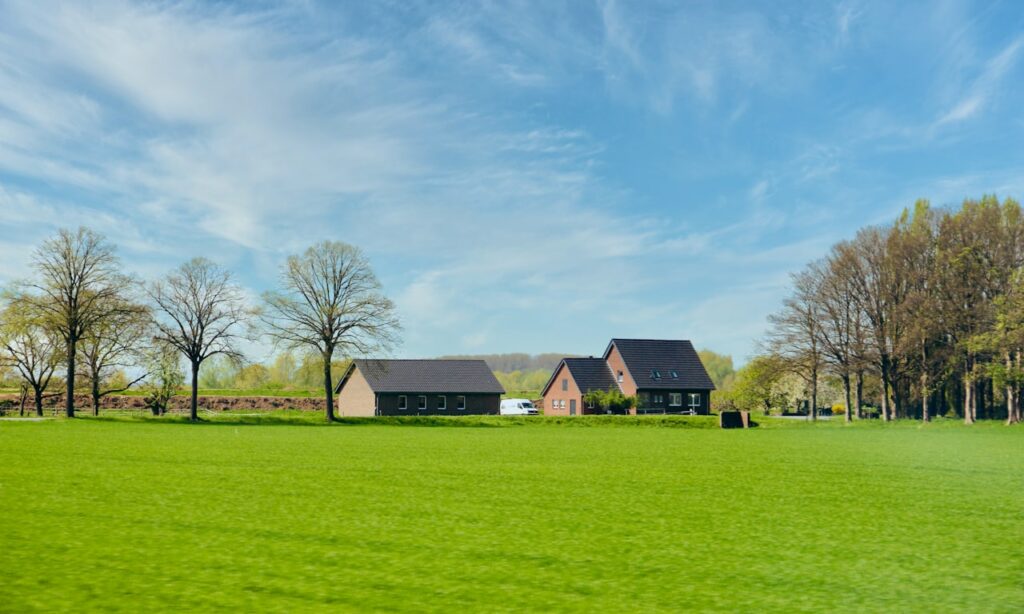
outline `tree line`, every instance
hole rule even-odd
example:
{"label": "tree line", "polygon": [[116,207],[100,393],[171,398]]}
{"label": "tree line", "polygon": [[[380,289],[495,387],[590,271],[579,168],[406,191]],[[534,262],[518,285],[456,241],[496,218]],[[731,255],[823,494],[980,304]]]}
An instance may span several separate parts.
{"label": "tree line", "polygon": [[892,225],[864,227],[852,239],[836,243],[823,258],[812,261],[792,277],[791,289],[781,308],[770,317],[764,352],[739,372],[733,401],[764,410],[780,402],[785,377],[795,378],[800,384],[812,418],[816,417],[822,381],[836,381],[842,389],[846,420],[863,417],[866,403],[878,408],[882,420],[912,418],[927,421],[936,415],[954,415],[971,424],[979,418],[1001,418],[1012,424],[1021,420],[1020,396],[1024,385],[1024,220],[1019,202],[989,196],[964,201],[958,209],[936,208],[923,200],[903,212]]}
{"label": "tree line", "polygon": [[[155,413],[165,413],[169,399],[183,382],[180,365],[187,364],[191,389],[190,418],[198,421],[197,396],[202,367],[212,359],[244,364],[243,343],[264,336],[283,349],[318,356],[327,420],[333,420],[334,355],[364,355],[394,346],[400,327],[392,301],[385,296],[369,262],[358,248],[339,242],[324,241],[284,260],[277,289],[264,293],[258,304],[251,304],[229,270],[205,258],[192,258],[161,278],[146,283],[125,272],[113,246],[99,233],[84,227],[74,230],[63,229],[35,249],[31,261],[31,276],[4,289],[0,309],[0,364],[16,372],[26,393],[31,393],[37,414],[42,415],[44,396],[55,377],[63,376],[65,415],[75,417],[75,393],[80,375],[88,384],[94,412],[98,412],[101,397],[128,389],[146,378],[150,382],[147,403]],[[142,374],[129,381],[123,375],[128,368]]]}

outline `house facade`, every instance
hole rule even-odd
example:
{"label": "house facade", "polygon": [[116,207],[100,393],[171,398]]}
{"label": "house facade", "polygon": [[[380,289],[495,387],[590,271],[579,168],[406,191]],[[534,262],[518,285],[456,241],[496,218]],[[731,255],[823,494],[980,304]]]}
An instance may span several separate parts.
{"label": "house facade", "polygon": [[341,378],[335,389],[338,416],[426,415],[448,415],[499,414],[500,400],[504,390],[484,360],[413,360],[365,359],[353,361]]}
{"label": "house facade", "polygon": [[542,391],[545,415],[577,415],[591,413],[607,413],[606,409],[586,405],[585,397],[589,391],[617,389],[627,396],[637,396],[639,401],[638,413],[681,413],[706,414],[710,412],[710,394],[715,388],[691,342],[684,340],[612,339],[601,358],[566,358],[561,361]]}

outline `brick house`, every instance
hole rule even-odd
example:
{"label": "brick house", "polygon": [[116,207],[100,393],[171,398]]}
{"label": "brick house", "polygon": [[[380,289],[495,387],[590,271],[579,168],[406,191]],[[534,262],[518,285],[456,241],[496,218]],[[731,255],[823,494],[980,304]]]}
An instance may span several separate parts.
{"label": "brick house", "polygon": [[584,396],[590,391],[616,389],[626,395],[639,397],[639,413],[685,413],[708,414],[710,409],[710,392],[715,388],[691,342],[686,340],[662,340],[612,339],[602,358],[566,358],[560,362],[542,391],[544,415],[574,415],[604,411],[599,408],[585,406]]}
{"label": "brick house", "polygon": [[336,386],[337,407],[339,416],[426,415],[444,415],[499,414],[500,400],[504,390],[484,360],[455,360],[441,359],[419,360],[363,359],[353,361]]}

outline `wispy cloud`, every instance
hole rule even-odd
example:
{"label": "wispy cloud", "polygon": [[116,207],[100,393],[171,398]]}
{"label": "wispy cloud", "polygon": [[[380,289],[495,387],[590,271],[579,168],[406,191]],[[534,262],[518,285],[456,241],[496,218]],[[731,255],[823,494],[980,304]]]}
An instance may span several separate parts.
{"label": "wispy cloud", "polygon": [[1005,99],[1016,94],[1021,36],[991,27],[999,11],[953,1],[928,8],[863,0],[770,9],[751,4],[596,1],[233,4],[104,0],[93,3],[0,3],[0,232],[4,233],[2,281],[22,274],[32,245],[61,225],[93,224],[107,232],[139,275],[154,276],[193,254],[213,255],[257,291],[273,281],[282,256],[325,237],[364,246],[403,314],[407,355],[479,350],[590,351],[595,339],[615,335],[693,335],[703,344],[741,355],[784,289],[786,274],[859,226],[889,217],[897,200],[1014,186],[1019,155],[1000,141],[1021,128]]}
{"label": "wispy cloud", "polygon": [[1020,50],[1024,42],[1024,36],[1018,36],[984,64],[978,76],[965,87],[961,98],[947,111],[937,119],[934,125],[936,128],[965,121],[974,117],[986,107],[994,97],[998,95],[1003,80],[1015,67]]}

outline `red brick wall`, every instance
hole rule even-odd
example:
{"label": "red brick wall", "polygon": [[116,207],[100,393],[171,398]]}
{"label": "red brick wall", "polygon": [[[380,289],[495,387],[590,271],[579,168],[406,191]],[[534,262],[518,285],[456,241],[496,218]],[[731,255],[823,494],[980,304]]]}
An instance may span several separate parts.
{"label": "red brick wall", "polygon": [[[543,399],[544,415],[570,415],[570,401],[575,400],[577,404],[576,414],[580,416],[583,412],[583,401],[581,392],[566,366],[562,363],[559,367],[552,384]],[[564,401],[565,408],[555,408],[555,401]],[[563,380],[567,380],[567,390],[563,391]]]}
{"label": "red brick wall", "polygon": [[635,382],[626,367],[623,360],[616,347],[612,344],[605,358],[611,369],[614,377],[618,382],[618,375],[620,371],[624,374],[622,381],[619,385],[625,395],[630,396],[636,395],[637,391],[637,387]]}

